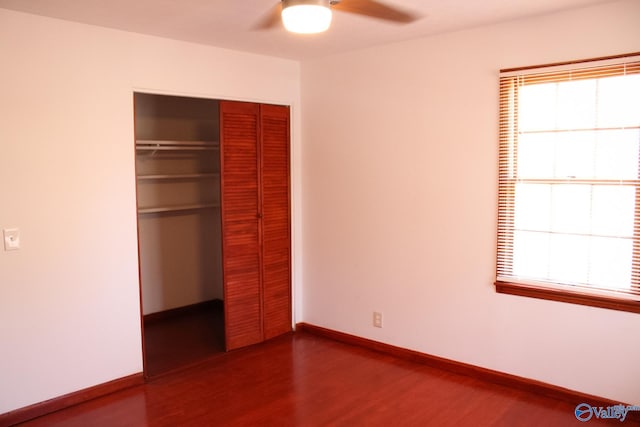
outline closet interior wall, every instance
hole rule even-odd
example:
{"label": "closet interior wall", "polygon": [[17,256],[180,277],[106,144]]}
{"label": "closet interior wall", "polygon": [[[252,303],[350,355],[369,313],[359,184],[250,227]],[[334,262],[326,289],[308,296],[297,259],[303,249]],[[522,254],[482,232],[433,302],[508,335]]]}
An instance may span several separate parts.
{"label": "closet interior wall", "polygon": [[140,266],[143,314],[146,315],[217,299],[223,299],[220,205],[219,102],[215,100],[135,93],[135,113],[136,161]]}

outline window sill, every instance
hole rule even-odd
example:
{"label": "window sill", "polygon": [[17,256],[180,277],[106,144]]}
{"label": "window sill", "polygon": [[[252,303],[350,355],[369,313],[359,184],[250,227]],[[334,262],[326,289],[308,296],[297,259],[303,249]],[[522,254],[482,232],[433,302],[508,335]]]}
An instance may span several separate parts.
{"label": "window sill", "polygon": [[593,295],[577,292],[547,288],[533,286],[508,282],[496,281],[495,285],[497,293],[507,294],[535,298],[602,308],[636,313],[640,313],[640,301],[631,300],[599,295]]}

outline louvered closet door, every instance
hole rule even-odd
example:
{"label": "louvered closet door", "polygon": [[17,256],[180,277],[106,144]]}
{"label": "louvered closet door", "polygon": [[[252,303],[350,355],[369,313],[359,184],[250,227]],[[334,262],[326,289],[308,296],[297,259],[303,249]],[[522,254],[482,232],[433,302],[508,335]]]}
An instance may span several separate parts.
{"label": "louvered closet door", "polygon": [[291,292],[290,273],[291,267],[290,252],[290,213],[289,108],[284,106],[262,105],[260,110],[262,169],[262,220],[263,304],[263,323],[265,340],[291,331]]}
{"label": "louvered closet door", "polygon": [[221,199],[225,329],[227,351],[263,341],[262,313],[259,205],[259,104],[220,101]]}

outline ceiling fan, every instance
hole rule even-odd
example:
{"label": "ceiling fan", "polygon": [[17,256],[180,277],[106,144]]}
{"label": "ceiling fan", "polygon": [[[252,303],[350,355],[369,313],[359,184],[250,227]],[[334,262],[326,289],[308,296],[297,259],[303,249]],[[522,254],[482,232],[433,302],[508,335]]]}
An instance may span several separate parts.
{"label": "ceiling fan", "polygon": [[281,20],[287,30],[296,33],[317,33],[327,30],[331,22],[332,10],[356,14],[402,24],[410,23],[420,18],[417,14],[386,5],[374,0],[282,0],[272,8],[272,10],[253,28],[260,30],[273,28],[277,26]]}

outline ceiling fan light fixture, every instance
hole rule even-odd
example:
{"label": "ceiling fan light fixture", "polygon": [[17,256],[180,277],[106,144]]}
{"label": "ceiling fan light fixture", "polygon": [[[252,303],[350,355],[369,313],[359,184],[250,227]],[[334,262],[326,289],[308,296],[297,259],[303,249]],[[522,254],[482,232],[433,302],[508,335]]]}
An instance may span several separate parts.
{"label": "ceiling fan light fixture", "polygon": [[285,27],[288,31],[297,33],[308,34],[318,33],[326,31],[330,25],[332,17],[332,13],[330,7],[330,0],[282,0],[282,20]]}

